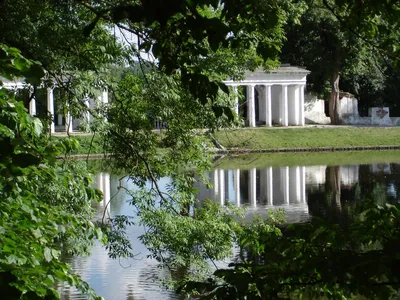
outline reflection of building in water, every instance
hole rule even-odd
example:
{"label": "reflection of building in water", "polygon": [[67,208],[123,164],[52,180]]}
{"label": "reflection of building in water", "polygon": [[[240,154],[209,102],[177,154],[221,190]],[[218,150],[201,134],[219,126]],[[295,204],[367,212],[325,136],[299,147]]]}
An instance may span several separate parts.
{"label": "reflection of building in water", "polygon": [[100,190],[103,194],[103,198],[100,204],[103,209],[106,209],[106,217],[110,217],[110,205],[107,205],[110,199],[110,174],[101,172],[102,173],[97,174],[95,180],[96,184],[96,188]]}
{"label": "reflection of building in water", "polygon": [[350,165],[348,166],[340,166],[341,179],[341,183],[344,185],[350,186],[355,184],[359,182],[359,165]]}
{"label": "reflection of building in water", "polygon": [[237,169],[233,170],[214,169],[210,175],[210,181],[213,185],[213,189],[208,189],[204,186],[199,186],[199,198],[202,199],[208,198],[217,200],[222,206],[228,201],[238,206],[245,204],[255,208],[259,205],[286,205],[300,203],[306,203],[305,182],[305,167],[296,166],[294,167],[280,167],[276,168],[270,167],[266,169],[259,170],[254,168],[249,170],[241,170]]}
{"label": "reflection of building in water", "polygon": [[386,174],[391,174],[391,172],[390,163],[374,163],[369,166],[371,172],[377,174],[381,173]]}
{"label": "reflection of building in water", "polygon": [[[285,208],[287,215],[292,214],[292,220],[297,218],[296,214],[308,215],[307,193],[317,190],[326,183],[327,177],[327,166],[285,166],[281,167],[270,167],[263,169],[259,169],[253,168],[248,170],[230,169],[226,170],[222,169],[214,169],[210,174],[210,183],[214,185],[211,189],[207,189],[204,185],[197,186],[198,190],[198,198],[202,201],[207,198],[212,199],[224,206],[227,202],[237,206],[246,205],[250,212],[263,213],[256,208],[281,207]],[[340,177],[341,184],[350,186],[358,182],[359,178],[359,166],[340,166],[341,179]]]}

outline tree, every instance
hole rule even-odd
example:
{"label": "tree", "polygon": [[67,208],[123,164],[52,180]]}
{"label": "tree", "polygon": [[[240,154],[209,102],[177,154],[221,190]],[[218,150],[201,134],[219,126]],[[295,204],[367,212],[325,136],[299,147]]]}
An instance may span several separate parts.
{"label": "tree", "polygon": [[[105,132],[109,147],[113,153],[123,158],[125,170],[140,186],[149,178],[157,185],[157,179],[166,174],[174,176],[170,195],[148,192],[132,199],[133,203],[141,209],[142,222],[152,227],[152,232],[142,238],[153,247],[155,254],[176,251],[182,239],[171,244],[167,237],[177,233],[161,234],[161,224],[185,224],[191,229],[190,242],[176,257],[182,258],[189,253],[195,254],[184,258],[184,264],[200,258],[228,255],[233,238],[228,235],[230,228],[225,223],[232,218],[227,212],[211,208],[205,213],[196,210],[196,216],[191,216],[194,190],[192,186],[195,175],[185,176],[180,173],[180,169],[196,164],[199,171],[209,165],[206,154],[206,141],[200,132],[193,131],[199,126],[206,127],[223,114],[231,120],[230,102],[223,97],[218,100],[216,96],[229,91],[220,81],[228,76],[239,76],[246,66],[258,66],[261,61],[252,57],[253,53],[267,53],[273,65],[282,39],[281,28],[285,16],[278,0],[259,12],[255,7],[250,11],[230,5],[223,9],[216,1],[206,2],[198,6],[189,2],[182,2],[182,7],[160,3],[165,9],[162,14],[150,15],[154,7],[146,3],[138,19],[125,20],[121,14],[128,15],[139,5],[123,2],[110,6],[102,1],[89,6],[87,2],[78,3],[74,1],[56,2],[21,2],[16,5],[10,1],[1,1],[1,27],[5,33],[2,42],[6,65],[0,69],[0,75],[4,77],[24,77],[32,84],[40,87],[42,74],[29,77],[29,71],[39,65],[24,58],[18,50],[8,46],[17,46],[26,57],[42,62],[48,80],[45,84],[52,85],[54,81],[66,88],[70,109],[80,109],[84,97],[105,83],[114,100],[107,113],[109,122]],[[101,238],[102,233],[90,223],[90,200],[96,198],[85,172],[65,163],[60,170],[54,161],[56,155],[75,146],[74,140],[65,140],[64,144],[56,146],[42,130],[47,124],[29,116],[21,103],[13,100],[11,93],[2,93],[2,138],[1,142],[4,186],[9,185],[9,191],[2,202],[2,241],[8,247],[1,257],[1,269],[7,287],[15,287],[15,297],[58,296],[53,286],[54,280],[66,281],[90,293],[89,288],[68,270],[59,258],[62,251],[80,252],[96,237]],[[151,50],[158,61],[155,72],[137,77],[127,76],[117,87],[105,75],[98,78],[107,63],[125,59],[117,50],[110,58],[108,48],[102,49],[111,36],[105,27],[113,22],[133,33],[138,27],[140,40],[136,49],[131,45],[132,54],[126,61],[130,61],[139,54],[139,49]],[[103,225],[111,255],[129,255],[129,246],[122,239],[123,247],[113,247],[123,234],[123,226],[130,223],[126,217],[111,219],[112,231]],[[159,116],[168,123],[168,130],[162,142],[167,152],[158,153],[159,139],[151,130],[152,121]],[[246,19],[233,19],[239,8]],[[213,244],[203,245],[209,236],[213,236]],[[235,56],[241,58],[238,64],[230,64]],[[241,30],[253,28],[260,30],[251,33]],[[217,64],[214,62],[223,57],[227,60]],[[158,197],[162,199],[163,205],[157,206]],[[207,4],[212,4],[215,10],[206,8]],[[269,35],[259,31],[270,29]],[[260,12],[266,19],[257,19]],[[71,43],[64,48],[64,39]],[[40,216],[43,212],[47,213],[46,219]],[[81,234],[79,243],[73,242]],[[199,251],[193,252],[193,247],[199,247]],[[226,19],[233,25],[229,29]],[[141,68],[145,63],[139,58]],[[24,247],[16,248],[24,241]],[[34,260],[29,256],[32,251]]]}
{"label": "tree", "polygon": [[[76,146],[76,140],[52,141],[43,129],[47,124],[29,115],[21,102],[15,100],[12,92],[0,88],[0,183],[2,187],[0,194],[0,242],[1,246],[0,257],[0,288],[7,292],[8,299],[35,299],[41,297],[51,299],[60,297],[54,285],[58,281],[66,282],[89,294],[90,298],[95,298],[94,292],[78,276],[74,275],[68,265],[61,260],[62,255],[85,253],[93,242],[95,236],[101,239],[102,233],[90,220],[92,215],[91,200],[99,200],[99,195],[90,186],[91,180],[89,175],[82,165],[66,161],[60,164],[56,162],[56,156]],[[37,83],[43,75],[43,71],[37,63],[23,57],[17,49],[0,44],[0,75],[12,79],[16,76],[23,76],[31,82]]]}
{"label": "tree", "polygon": [[[329,1],[312,0],[307,2],[308,8],[303,14],[298,25],[293,22],[288,26],[287,41],[283,49],[282,58],[294,64],[299,64],[312,71],[307,80],[311,90],[323,95],[329,94],[329,115],[331,119],[331,123],[337,125],[341,123],[339,95],[341,79],[351,84],[349,92],[359,92],[359,85],[369,86],[369,91],[372,87],[375,91],[381,89],[384,81],[383,72],[385,68],[379,53],[373,44],[369,43],[358,33],[344,26],[352,14],[345,4],[337,15],[332,12],[329,5],[334,5]],[[381,65],[383,70],[378,70]]]}
{"label": "tree", "polygon": [[[11,45],[19,48],[26,57],[41,61],[51,84],[55,80],[66,88],[70,109],[84,109],[83,96],[94,94],[96,89],[107,87],[113,102],[101,112],[109,118],[104,128],[108,150],[117,157],[116,164],[142,188],[149,178],[153,184],[151,189],[132,193],[132,205],[138,208],[142,224],[147,225],[149,230],[142,238],[158,259],[165,260],[165,254],[174,256],[177,264],[186,266],[205,258],[220,258],[229,253],[229,247],[243,231],[234,221],[230,210],[211,206],[201,210],[196,207],[194,182],[209,165],[206,140],[201,128],[218,125],[215,121],[229,121],[233,118],[228,97],[219,97],[222,93],[229,94],[229,89],[220,81],[228,77],[239,78],[243,69],[275,65],[284,37],[284,26],[289,17],[296,16],[300,6],[290,1],[245,0],[233,1],[204,0],[200,1],[179,0],[175,1],[150,0],[136,1],[24,1],[16,3],[4,0],[0,2],[1,27],[7,56]],[[2,172],[8,175],[0,178],[16,178],[16,182],[5,182],[11,186],[6,198],[4,210],[12,216],[2,227],[20,232],[26,240],[39,233],[30,234],[19,220],[40,220],[37,229],[44,229],[44,241],[33,240],[35,262],[23,256],[31,250],[26,243],[20,256],[1,253],[3,272],[15,276],[11,281],[20,293],[31,291],[41,296],[51,293],[57,296],[46,275],[88,288],[68,272],[56,257],[62,246],[53,243],[64,237],[53,224],[73,224],[66,229],[67,237],[76,238],[84,229],[84,241],[89,242],[94,235],[101,237],[100,233],[79,210],[87,208],[89,201],[94,195],[84,174],[77,171],[75,182],[72,169],[63,170],[66,175],[58,175],[53,156],[58,153],[49,145],[49,137],[42,134],[38,128],[38,119],[30,118],[19,102],[2,100],[2,111],[6,117],[1,122],[3,138],[0,149],[5,152]],[[141,51],[154,56],[154,63],[140,76],[126,75],[123,80],[115,83],[105,70],[109,63],[138,63],[142,71],[150,65],[141,58]],[[129,244],[123,239],[123,247],[113,247],[113,242],[122,239],[124,227],[131,221],[125,215],[110,220],[112,231],[103,226],[112,256],[129,254]],[[129,55],[113,39],[110,29],[115,27],[137,36],[137,43],[128,43]],[[28,72],[13,73],[21,67],[24,71],[29,62],[19,63],[21,55],[13,48],[14,54],[5,63],[14,70],[1,69],[1,75],[28,76]],[[257,238],[278,241],[279,231],[270,224]],[[169,124],[165,134],[160,136],[151,130],[153,121],[159,118]],[[157,185],[157,179],[167,175],[173,176],[167,193],[161,192]],[[45,188],[53,178],[58,178],[59,193]],[[12,235],[5,241],[15,248],[14,241],[21,242],[19,235]],[[32,280],[33,266],[38,267],[40,276]],[[20,154],[27,155],[28,165],[21,165]],[[49,212],[49,218],[45,220],[39,217],[42,211]],[[71,199],[79,199],[76,206],[67,206]],[[74,146],[73,140],[66,140],[65,148]],[[312,253],[315,245],[304,245]],[[70,180],[75,188],[71,189],[66,184]],[[43,194],[35,194],[32,190],[43,190]],[[52,203],[58,197],[65,201]],[[2,99],[10,99],[6,93]]]}
{"label": "tree", "polygon": [[214,276],[203,282],[187,282],[180,288],[191,294],[204,299],[281,299],[316,298],[336,299],[364,297],[371,299],[396,299],[400,275],[397,268],[399,261],[395,250],[400,240],[398,228],[399,216],[399,207],[392,205],[380,206],[368,202],[357,209],[354,222],[350,226],[349,230],[345,230],[336,224],[328,224],[322,219],[315,218],[312,223],[290,225],[285,228],[271,222],[271,220],[259,221],[246,227],[239,241],[240,245],[252,253],[240,262],[231,264],[229,269],[220,269],[214,272]]}

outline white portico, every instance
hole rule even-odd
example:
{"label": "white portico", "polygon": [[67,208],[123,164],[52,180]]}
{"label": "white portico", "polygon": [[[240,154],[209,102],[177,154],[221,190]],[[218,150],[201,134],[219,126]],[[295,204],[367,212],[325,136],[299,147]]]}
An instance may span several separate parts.
{"label": "white portico", "polygon": [[[32,116],[42,115],[46,114],[51,117],[51,121],[49,129],[51,133],[60,132],[66,132],[71,133],[79,127],[81,120],[85,119],[88,123],[92,118],[89,110],[79,118],[73,119],[73,118],[68,109],[64,109],[61,103],[56,103],[57,96],[55,96],[57,89],[55,85],[54,87],[50,88],[39,87],[37,93],[40,97],[37,100],[36,95],[32,95],[28,106],[29,112]],[[0,79],[3,83],[0,89],[3,87],[10,90],[32,90],[32,86],[26,83],[24,79],[7,80],[7,79],[0,77]],[[89,108],[93,108],[98,107],[98,105],[108,105],[108,92],[105,90],[100,92],[97,100],[88,98],[85,99],[86,106]],[[68,108],[68,104],[64,102],[64,106]]]}
{"label": "white portico", "polygon": [[304,93],[306,82],[306,77],[310,72],[305,69],[288,65],[282,65],[277,69],[267,71],[261,70],[245,73],[244,79],[238,82],[232,80],[228,80],[224,82],[227,86],[232,86],[237,96],[238,87],[245,87],[246,100],[242,103],[236,97],[236,113],[244,116],[247,120],[248,127],[255,127],[258,125],[265,125],[270,127],[274,124],[285,126],[293,125],[304,126],[305,122],[304,113]]}

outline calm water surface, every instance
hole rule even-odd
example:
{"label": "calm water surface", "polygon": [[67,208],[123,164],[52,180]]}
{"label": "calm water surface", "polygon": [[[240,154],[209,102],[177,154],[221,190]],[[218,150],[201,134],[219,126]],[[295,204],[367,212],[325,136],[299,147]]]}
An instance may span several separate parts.
{"label": "calm water surface", "polygon": [[[400,164],[388,161],[378,163],[332,166],[319,165],[299,166],[249,167],[240,163],[230,168],[216,168],[209,173],[210,179],[214,186],[210,189],[197,185],[199,199],[212,198],[223,206],[229,201],[234,205],[247,207],[246,218],[251,219],[255,214],[266,215],[269,208],[285,208],[287,222],[306,222],[313,216],[323,217],[333,222],[346,223],[351,216],[351,208],[359,201],[369,198],[379,203],[398,203],[400,199]],[[133,245],[133,250],[138,255],[133,259],[111,260],[104,249],[99,243],[94,246],[90,257],[75,257],[69,260],[72,267],[98,294],[106,299],[124,300],[133,299],[177,299],[176,294],[160,287],[160,280],[166,273],[154,260],[147,258],[148,252],[137,238],[145,231],[140,226],[130,226],[127,231]],[[135,212],[127,202],[129,196],[121,190],[118,193],[119,177],[106,173],[99,173],[96,177],[96,186],[103,191],[106,200],[113,196],[111,204],[106,210],[106,215],[114,216],[123,214],[135,217]],[[86,299],[72,289],[66,286],[62,288],[62,299]],[[97,205],[98,219],[102,216],[106,201]],[[129,189],[136,189],[131,182],[124,181],[123,185]],[[165,187],[169,180],[165,178],[160,181],[160,187]]]}

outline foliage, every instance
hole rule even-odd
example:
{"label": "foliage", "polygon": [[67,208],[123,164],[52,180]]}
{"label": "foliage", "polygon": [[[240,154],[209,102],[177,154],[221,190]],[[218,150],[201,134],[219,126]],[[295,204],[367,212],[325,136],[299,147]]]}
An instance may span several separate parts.
{"label": "foliage", "polygon": [[[68,265],[61,260],[62,254],[82,254],[87,252],[95,236],[100,236],[100,232],[90,221],[92,214],[90,202],[99,198],[94,189],[90,187],[91,177],[81,165],[66,162],[62,164],[56,163],[56,156],[70,148],[74,148],[75,140],[51,141],[43,129],[43,124],[40,120],[29,115],[21,102],[17,102],[7,90],[0,88],[0,184],[2,188],[0,195],[0,245],[0,287],[6,291],[9,299],[32,299],[43,297],[51,299],[60,297],[55,287],[57,282],[66,282],[87,293],[93,299],[96,295],[80,277],[73,274]],[[34,62],[24,59],[16,49],[2,46],[2,50],[7,54],[6,62],[1,64],[0,74],[9,78],[21,72],[30,72]],[[33,74],[39,79],[42,71]],[[36,64],[34,70],[41,68]]]}
{"label": "foliage", "polygon": [[361,35],[352,28],[345,27],[351,14],[347,4],[336,10],[337,14],[333,13],[331,8],[335,6],[333,1],[311,0],[306,2],[307,9],[300,19],[300,24],[291,21],[287,27],[287,42],[283,48],[282,59],[291,63],[306,67],[311,73],[308,77],[308,84],[310,89],[325,98],[331,93],[329,100],[330,106],[329,110],[332,124],[339,124],[335,121],[340,121],[340,115],[338,109],[339,94],[335,94],[334,99],[332,92],[339,92],[339,88],[348,88],[344,91],[359,95],[365,88],[370,93],[377,93],[383,90],[383,85],[386,78],[384,72],[386,68],[384,53],[378,51],[374,45],[365,41]]}
{"label": "foliage", "polygon": [[276,228],[271,232],[265,232],[265,225],[258,228],[253,225],[250,236],[261,234],[256,238],[258,244],[250,243],[244,244],[254,256],[246,259],[241,263],[230,264],[230,269],[217,270],[214,274],[216,279],[203,283],[190,282],[183,287],[190,292],[193,288],[202,294],[202,299],[290,299],[315,298],[338,299],[350,298],[356,295],[370,298],[388,299],[395,295],[399,281],[397,246],[400,239],[398,227],[400,211],[398,206],[390,205],[381,206],[373,204],[368,204],[360,209],[361,213],[347,231],[337,225],[327,224],[324,220],[315,218],[312,223],[291,225],[281,231]]}
{"label": "foliage", "polygon": [[[149,179],[152,183],[152,190],[132,195],[132,204],[138,208],[142,223],[148,226],[150,232],[142,237],[158,258],[163,254],[174,255],[178,262],[186,265],[205,257],[220,258],[227,254],[229,245],[235,238],[224,222],[234,225],[229,212],[210,207],[202,212],[196,209],[194,182],[210,164],[203,129],[229,124],[234,118],[230,108],[229,90],[220,80],[228,78],[240,79],[244,69],[262,66],[268,68],[277,65],[277,58],[284,39],[284,26],[289,19],[297,19],[304,6],[296,1],[258,0],[218,1],[214,0],[88,1],[0,1],[0,27],[1,31],[0,72],[2,76],[24,76],[28,78],[31,68],[38,69],[34,63],[23,59],[16,48],[25,56],[41,63],[46,72],[45,86],[52,86],[56,82],[61,89],[60,96],[64,111],[68,108],[75,117],[87,111],[85,97],[97,98],[102,90],[108,88],[113,102],[91,113],[96,116],[106,116],[108,121],[93,125],[106,137],[105,151],[116,155],[115,166],[122,169],[142,189]],[[40,130],[48,124],[28,115],[21,104],[13,100],[5,91],[1,90],[1,146],[2,182],[1,227],[4,232],[0,240],[12,250],[2,249],[0,253],[1,269],[20,293],[31,291],[40,296],[51,293],[57,296],[52,284],[56,279],[80,286],[84,291],[88,287],[69,272],[67,267],[58,260],[59,252],[69,249],[75,253],[84,250],[95,234],[101,238],[101,232],[90,223],[89,202],[96,197],[87,177],[79,167],[67,163],[57,167],[54,162],[55,156],[63,150],[73,150],[77,140],[50,141]],[[125,225],[129,225],[129,220],[122,217],[111,220],[111,230],[106,230],[112,255],[129,255],[129,242],[123,239]],[[110,63],[119,65],[130,64],[143,72],[139,77],[124,72],[121,81],[111,78],[116,72],[106,70]],[[136,35],[135,44],[125,38],[125,47],[116,41],[109,28],[118,28],[123,36],[127,33]],[[172,176],[169,193],[160,192],[157,182],[162,176]],[[152,130],[154,121],[167,122],[168,129],[160,136]],[[154,56],[153,63],[144,62],[143,53]],[[357,11],[355,6],[340,0],[346,4],[350,15]],[[269,233],[276,233],[275,228],[262,226],[257,227]],[[382,25],[391,20],[382,11]],[[252,285],[250,294],[257,295],[257,286]],[[366,17],[374,18],[371,12],[362,10]],[[166,149],[162,152],[157,149],[160,141]],[[35,93],[41,81],[37,80],[33,85]],[[121,242],[122,248],[115,247],[114,242]],[[204,243],[198,252],[192,250]],[[31,95],[24,100],[26,106]]]}
{"label": "foliage", "polygon": [[286,11],[291,11],[296,14],[298,8],[289,1],[216,1],[212,0],[198,1],[188,1],[180,0],[173,3],[162,1],[144,1],[140,2],[124,1],[111,4],[101,1],[79,2],[95,15],[93,22],[86,27],[88,34],[100,20],[113,22],[121,30],[123,36],[128,32],[137,36],[138,44],[130,43],[132,55],[141,62],[143,53],[150,53],[155,59],[158,70],[167,75],[174,75],[181,82],[184,89],[190,92],[193,98],[200,103],[205,104],[210,102],[217,115],[221,114],[216,101],[219,90],[228,92],[227,87],[219,81],[229,77],[238,79],[246,68],[254,68],[265,62],[265,67],[276,66],[277,58],[283,39],[283,26],[289,15]]}
{"label": "foliage", "polygon": [[[92,135],[75,135],[74,138],[78,143],[77,147],[75,147],[72,149],[68,149],[68,155],[81,154],[79,155],[92,154],[98,154],[100,155],[105,153],[103,148],[104,142],[104,141],[100,136],[99,134],[96,134]],[[71,138],[69,137],[62,137],[56,136],[52,139],[59,140],[68,140]]]}

